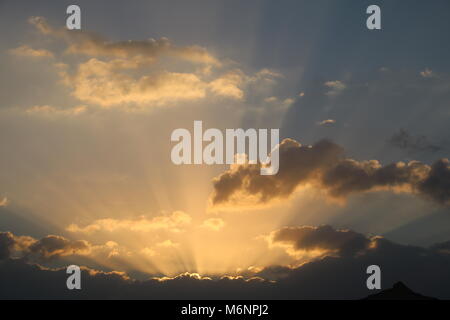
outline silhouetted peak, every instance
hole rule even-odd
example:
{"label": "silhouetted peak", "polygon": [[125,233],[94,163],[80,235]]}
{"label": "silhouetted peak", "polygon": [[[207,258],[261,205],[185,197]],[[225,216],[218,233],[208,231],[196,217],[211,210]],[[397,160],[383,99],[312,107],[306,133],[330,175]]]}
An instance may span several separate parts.
{"label": "silhouetted peak", "polygon": [[384,290],[375,294],[369,295],[365,300],[433,300],[436,298],[427,297],[420,294],[416,293],[406,286],[403,282],[399,281],[394,284],[392,288]]}
{"label": "silhouetted peak", "polygon": [[414,292],[403,283],[404,282],[399,281],[393,285],[392,289],[399,292],[403,291],[406,292],[410,293]]}

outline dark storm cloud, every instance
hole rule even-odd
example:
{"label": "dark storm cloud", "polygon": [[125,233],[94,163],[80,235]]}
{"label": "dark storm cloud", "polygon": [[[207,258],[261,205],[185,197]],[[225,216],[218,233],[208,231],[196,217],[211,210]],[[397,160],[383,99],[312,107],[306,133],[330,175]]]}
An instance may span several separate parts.
{"label": "dark storm cloud", "polygon": [[214,190],[212,201],[214,206],[229,202],[239,206],[239,200],[249,196],[256,196],[259,203],[264,203],[277,198],[283,198],[292,194],[298,186],[310,184],[326,191],[329,196],[337,198],[342,198],[354,193],[381,190],[399,190],[407,192],[417,193],[443,205],[448,205],[450,201],[449,184],[450,178],[450,167],[448,159],[437,160],[431,167],[418,161],[398,162],[383,166],[377,160],[359,161],[343,157],[343,149],[336,144],[327,140],[323,140],[311,146],[303,146],[291,139],[284,139],[279,146],[280,158],[280,168],[277,175],[269,176],[260,176],[259,171],[259,165],[252,165],[246,164],[233,167],[213,180]]}
{"label": "dark storm cloud", "polygon": [[353,255],[369,246],[370,240],[363,235],[350,230],[334,230],[331,226],[326,226],[314,227],[310,226],[294,227],[285,227],[272,233],[271,236],[271,242],[275,244],[279,243],[292,245],[294,250],[305,251],[318,250],[322,250],[325,252],[335,252],[341,255]]}
{"label": "dark storm cloud", "polygon": [[427,152],[425,151],[433,152],[438,152],[443,148],[431,143],[426,136],[422,135],[418,136],[414,136],[404,129],[400,129],[400,130],[392,135],[388,140],[388,144],[394,147],[402,149],[408,152]]}
{"label": "dark storm cloud", "polygon": [[[87,268],[82,268],[81,282],[82,290],[67,290],[65,285],[67,276],[64,269],[47,269],[34,264],[29,264],[22,259],[5,259],[0,262],[0,299],[14,298],[97,299],[268,299],[358,299],[373,293],[366,288],[367,266],[375,264],[380,266],[382,275],[382,289],[388,288],[398,281],[402,281],[415,291],[425,295],[441,298],[450,298],[450,255],[447,251],[435,249],[446,245],[437,245],[429,249],[418,247],[401,245],[379,237],[369,238],[355,232],[334,230],[329,227],[320,227],[307,236],[310,239],[301,246],[311,247],[315,242],[327,247],[354,247],[353,254],[334,256],[327,256],[302,265],[298,267],[271,266],[257,272],[247,274],[253,277],[247,280],[241,277],[225,277],[213,279],[187,273],[173,278],[153,279],[142,281],[132,280],[123,273],[98,271]],[[332,245],[332,241],[340,242],[341,246]],[[291,229],[305,231],[302,227]],[[299,239],[298,235],[289,238]]]}

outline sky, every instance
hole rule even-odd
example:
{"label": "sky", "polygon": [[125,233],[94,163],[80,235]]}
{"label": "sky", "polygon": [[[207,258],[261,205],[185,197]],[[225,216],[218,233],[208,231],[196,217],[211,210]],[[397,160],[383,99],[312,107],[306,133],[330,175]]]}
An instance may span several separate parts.
{"label": "sky", "polygon": [[[425,295],[450,299],[450,205],[450,105],[450,44],[447,40],[450,26],[449,1],[352,1],[348,0],[244,1],[135,1],[125,4],[118,1],[77,1],[81,11],[81,30],[66,30],[68,1],[0,1],[0,260],[1,298],[123,298],[160,298],[211,297],[221,298],[354,299],[373,293],[366,288],[366,267],[375,263],[382,268],[383,289],[400,280]],[[280,171],[274,176],[260,176],[260,164],[175,165],[170,158],[172,148],[171,133],[180,127],[193,131],[194,120],[202,120],[204,128],[280,129]],[[65,266],[72,264],[82,266],[84,289],[76,293],[65,288]],[[368,30],[366,8],[375,2],[381,9],[382,30]]]}

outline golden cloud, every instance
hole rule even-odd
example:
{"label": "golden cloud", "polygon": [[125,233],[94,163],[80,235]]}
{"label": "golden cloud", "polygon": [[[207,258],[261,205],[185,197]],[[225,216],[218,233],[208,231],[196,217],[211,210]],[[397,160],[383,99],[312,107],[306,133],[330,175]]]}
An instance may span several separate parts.
{"label": "golden cloud", "polygon": [[12,55],[25,57],[40,58],[52,58],[55,56],[50,51],[43,49],[34,49],[26,45],[23,45],[17,48],[13,49],[9,51]]}
{"label": "golden cloud", "polygon": [[100,35],[91,32],[72,30],[68,30],[64,27],[60,28],[53,28],[44,17],[31,17],[28,22],[34,26],[41,34],[61,39],[67,42],[68,46],[66,53],[73,54],[81,54],[93,57],[129,58],[140,57],[147,60],[147,62],[153,62],[158,56],[165,55],[169,55],[192,62],[220,66],[220,62],[205,49],[198,46],[176,47],[166,38],[142,40],[134,40],[114,42],[109,41]]}
{"label": "golden cloud", "polygon": [[207,85],[196,74],[186,73],[179,73],[163,71],[141,76],[137,78],[119,70],[129,68],[134,68],[137,66],[125,60],[118,68],[120,61],[116,60],[107,62],[95,59],[91,59],[79,65],[77,72],[73,75],[64,74],[64,81],[74,89],[73,94],[79,100],[106,107],[127,103],[143,104],[148,103],[158,106],[182,100],[195,100],[205,97]]}
{"label": "golden cloud", "polygon": [[[229,70],[231,64],[223,63],[206,49],[196,45],[179,47],[175,45],[167,38],[123,41],[112,42],[100,35],[91,32],[52,27],[43,17],[33,17],[28,20],[43,36],[58,39],[66,43],[66,48],[60,58],[64,59],[68,54],[78,56],[68,64],[58,61],[54,65],[64,84],[72,89],[72,95],[85,103],[106,107],[121,107],[128,110],[132,107],[157,107],[169,105],[179,102],[199,100],[209,97],[223,97],[229,99],[244,100],[246,86],[252,85],[259,91],[273,84],[276,78],[280,78],[281,74],[264,68],[253,75],[248,75],[236,68]],[[44,55],[44,51],[38,53],[25,46],[17,51]],[[294,100],[286,99],[281,105],[290,105]],[[79,60],[88,57],[84,62]],[[57,54],[49,52],[52,56]]]}
{"label": "golden cloud", "polygon": [[62,109],[47,105],[43,105],[41,106],[34,106],[26,110],[27,114],[44,115],[59,115],[66,116],[79,115],[83,113],[87,110],[87,107],[82,105],[70,108]]}

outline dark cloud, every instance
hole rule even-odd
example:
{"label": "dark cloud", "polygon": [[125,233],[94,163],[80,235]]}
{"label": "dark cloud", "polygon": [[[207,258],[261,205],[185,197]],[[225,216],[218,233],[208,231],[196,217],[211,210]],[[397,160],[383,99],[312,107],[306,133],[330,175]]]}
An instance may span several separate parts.
{"label": "dark cloud", "polygon": [[323,173],[321,184],[328,190],[331,195],[339,197],[348,195],[354,193],[371,190],[377,187],[385,187],[406,186],[413,187],[421,180],[423,176],[426,176],[429,170],[429,166],[416,161],[412,161],[406,164],[402,162],[393,163],[383,167],[377,160],[363,161],[358,161],[351,159],[343,159]]}
{"label": "dark cloud", "polygon": [[14,246],[15,242],[13,234],[10,232],[0,232],[0,260],[8,258],[10,256],[12,247]]}
{"label": "dark cloud", "polygon": [[51,235],[46,236],[39,240],[33,238],[28,236],[16,236],[10,232],[0,232],[0,259],[6,259],[15,256],[25,257],[28,259],[34,258],[43,259],[47,259],[79,254],[87,254],[91,252],[92,247],[90,243],[84,240],[70,240],[61,236]]}
{"label": "dark cloud", "polygon": [[449,254],[450,254],[450,241],[448,241],[446,242],[440,243],[432,245],[430,248],[431,250],[435,250],[435,251],[444,253]]}
{"label": "dark cloud", "polygon": [[83,240],[69,240],[61,236],[49,235],[35,242],[31,245],[29,247],[30,252],[39,254],[40,257],[47,258],[83,253],[88,253],[91,249],[91,245],[87,241]]}
{"label": "dark cloud", "polygon": [[[398,281],[402,281],[413,290],[422,294],[442,298],[450,298],[450,254],[446,251],[435,249],[446,245],[437,245],[429,249],[397,244],[380,237],[368,238],[353,231],[343,231],[335,230],[330,227],[299,227],[291,229],[297,232],[287,237],[298,242],[303,247],[313,248],[318,243],[321,247],[350,248],[347,252],[353,252],[358,254],[335,255],[323,257],[297,267],[273,266],[245,275],[252,278],[234,277],[209,278],[187,273],[173,278],[153,279],[142,281],[132,280],[123,273],[98,271],[82,267],[81,290],[67,290],[66,285],[67,274],[64,269],[47,269],[35,264],[30,264],[22,259],[5,259],[0,262],[0,299],[18,298],[25,299],[172,299],[359,299],[375,292],[366,289],[366,270],[369,265],[375,264],[381,267],[382,289],[388,288]],[[333,241],[340,243],[334,246]]]}
{"label": "dark cloud", "polygon": [[412,136],[409,132],[404,129],[400,129],[400,130],[392,135],[387,141],[389,145],[399,148],[411,153],[418,152],[437,152],[443,148],[431,143],[426,136],[422,135],[418,136]]}
{"label": "dark cloud", "polygon": [[311,146],[303,146],[291,139],[284,139],[279,146],[280,158],[280,167],[278,175],[268,176],[260,176],[259,171],[259,165],[252,165],[246,164],[233,167],[213,180],[214,192],[212,198],[213,206],[228,202],[239,205],[239,201],[248,196],[256,197],[258,203],[264,203],[277,198],[284,198],[292,194],[298,186],[307,185],[313,185],[327,192],[328,195],[337,198],[342,198],[354,193],[379,190],[397,190],[420,194],[443,205],[448,205],[450,200],[449,187],[450,168],[448,159],[442,159],[435,162],[431,167],[418,161],[398,162],[383,166],[377,160],[359,161],[343,157],[343,149],[336,144],[327,140],[323,140]]}
{"label": "dark cloud", "polygon": [[334,230],[331,226],[326,226],[314,227],[310,226],[294,227],[285,227],[272,233],[271,236],[271,242],[275,244],[279,243],[292,245],[293,249],[301,251],[322,250],[325,252],[335,252],[340,255],[352,255],[362,250],[366,249],[370,242],[371,241],[363,235],[350,230]]}
{"label": "dark cloud", "polygon": [[429,173],[427,177],[418,184],[418,188],[422,193],[435,200],[443,204],[449,204],[450,200],[450,164],[448,159],[441,159],[433,164]]}
{"label": "dark cloud", "polygon": [[278,197],[285,197],[291,194],[299,184],[305,183],[315,177],[316,173],[330,166],[341,158],[343,151],[341,147],[327,140],[323,140],[312,146],[303,146],[296,141],[291,139],[284,139],[279,146],[280,160],[278,175],[266,176],[260,176],[260,165],[248,165],[250,164],[236,166],[214,179],[214,186],[215,192],[212,200],[214,204],[219,204],[223,202],[227,202],[233,194],[240,191],[244,191],[254,195],[258,195],[261,202],[265,202]]}

